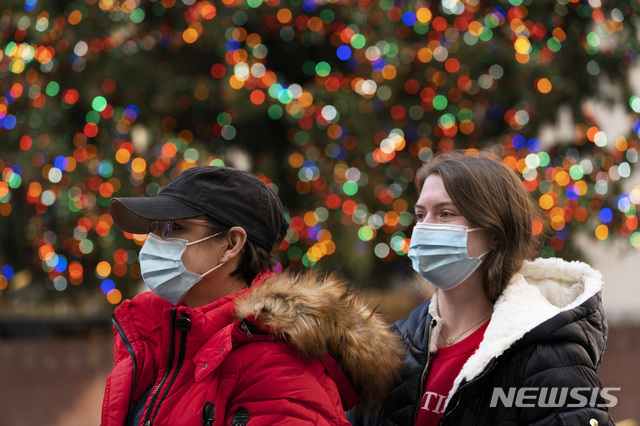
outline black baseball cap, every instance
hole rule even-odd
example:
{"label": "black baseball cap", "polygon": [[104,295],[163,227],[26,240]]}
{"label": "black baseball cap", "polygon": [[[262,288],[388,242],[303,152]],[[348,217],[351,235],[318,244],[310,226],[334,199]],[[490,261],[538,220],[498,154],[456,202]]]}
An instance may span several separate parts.
{"label": "black baseball cap", "polygon": [[282,241],[288,228],[281,201],[275,194],[262,180],[247,172],[229,167],[207,166],[200,166],[186,169],[160,191],[158,197],[125,197],[113,198],[110,203],[110,211],[115,224],[123,231],[135,234],[149,234],[150,223],[155,220],[179,220],[204,215],[209,217],[214,223],[227,227],[240,226],[247,232],[247,239],[270,252]]}

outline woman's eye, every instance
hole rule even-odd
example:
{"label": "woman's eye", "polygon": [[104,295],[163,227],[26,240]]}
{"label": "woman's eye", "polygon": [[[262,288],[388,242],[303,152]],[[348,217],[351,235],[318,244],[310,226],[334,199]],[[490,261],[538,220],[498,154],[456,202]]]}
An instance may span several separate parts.
{"label": "woman's eye", "polygon": [[422,213],[417,213],[416,212],[415,217],[418,221],[422,221],[425,217],[426,216]]}

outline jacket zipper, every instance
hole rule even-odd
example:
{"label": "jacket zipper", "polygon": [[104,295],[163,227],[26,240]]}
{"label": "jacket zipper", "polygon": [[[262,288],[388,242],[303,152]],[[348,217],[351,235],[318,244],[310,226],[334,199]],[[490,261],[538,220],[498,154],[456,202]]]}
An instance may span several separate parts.
{"label": "jacket zipper", "polygon": [[143,422],[144,426],[151,426],[152,424],[150,420],[151,415],[160,391],[164,385],[171,371],[173,366],[174,354],[175,350],[174,346],[175,334],[175,319],[177,312],[177,308],[173,308],[170,313],[170,331],[169,352],[167,366],[167,370],[164,376],[156,388],[154,392],[149,406]]}
{"label": "jacket zipper", "polygon": [[131,343],[115,316],[115,314],[111,314],[112,321],[117,331],[124,343],[127,350],[132,357],[133,367],[133,375],[131,389],[130,394],[130,398],[128,411],[131,411],[133,409],[134,401],[134,397],[136,385],[137,369],[137,358],[134,350]]}
{"label": "jacket zipper", "polygon": [[443,416],[438,424],[443,425],[444,419],[456,409],[459,405],[461,399],[462,393],[465,389],[491,372],[497,365],[497,360],[491,367],[491,368],[477,377],[473,380],[467,383],[461,387],[456,391],[455,396],[457,396],[456,405],[452,409],[447,411]]}
{"label": "jacket zipper", "polygon": [[429,368],[429,364],[431,355],[429,350],[430,346],[431,333],[433,329],[437,323],[435,319],[432,319],[429,326],[427,337],[427,358],[425,366],[422,373],[420,383],[420,387],[418,391],[418,400],[417,398],[418,403],[414,413],[414,419],[413,423],[415,424],[420,408],[422,399],[422,395],[424,388],[424,382],[426,373]]}
{"label": "jacket zipper", "polygon": [[[156,406],[155,413],[151,422],[150,421],[150,425],[154,423],[158,414],[161,405],[169,394],[170,390],[178,376],[184,361],[185,357],[187,337],[187,332],[190,327],[184,330],[183,331],[179,323],[178,328],[181,332],[180,348],[179,352],[178,361],[175,368],[171,379],[165,390],[164,394]],[[186,318],[188,321],[188,316],[186,315],[180,318]]]}

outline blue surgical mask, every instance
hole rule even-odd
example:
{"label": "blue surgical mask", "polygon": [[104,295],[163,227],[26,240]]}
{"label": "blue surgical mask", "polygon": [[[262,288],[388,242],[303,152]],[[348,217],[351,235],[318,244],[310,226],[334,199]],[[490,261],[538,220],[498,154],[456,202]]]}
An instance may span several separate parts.
{"label": "blue surgical mask", "polygon": [[149,234],[139,254],[139,259],[142,278],[151,291],[173,304],[177,304],[191,288],[205,276],[222,265],[221,263],[201,275],[188,271],[182,261],[182,255],[188,246],[207,240],[221,234],[221,232],[192,242],[178,238],[170,238],[164,239],[153,233]]}
{"label": "blue surgical mask", "polygon": [[452,289],[468,278],[478,267],[482,262],[481,258],[486,252],[476,258],[469,258],[467,251],[467,233],[481,228],[468,229],[467,226],[419,223],[413,229],[408,256],[412,261],[414,270],[438,288],[444,290]]}

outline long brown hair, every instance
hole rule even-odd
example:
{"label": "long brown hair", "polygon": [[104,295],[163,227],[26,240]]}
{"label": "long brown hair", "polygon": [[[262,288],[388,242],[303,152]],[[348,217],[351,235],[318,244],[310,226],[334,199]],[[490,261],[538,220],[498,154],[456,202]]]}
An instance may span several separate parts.
{"label": "long brown hair", "polygon": [[488,298],[494,303],[499,297],[515,273],[521,268],[524,261],[538,255],[540,248],[540,240],[533,233],[533,221],[537,220],[542,224],[540,211],[530,196],[519,177],[510,169],[498,160],[476,152],[472,155],[465,155],[457,150],[436,156],[417,172],[416,183],[420,192],[427,177],[433,174],[439,175],[451,199],[464,217],[475,226],[488,230],[496,241],[496,248],[489,253],[483,262],[484,274],[484,290]]}

